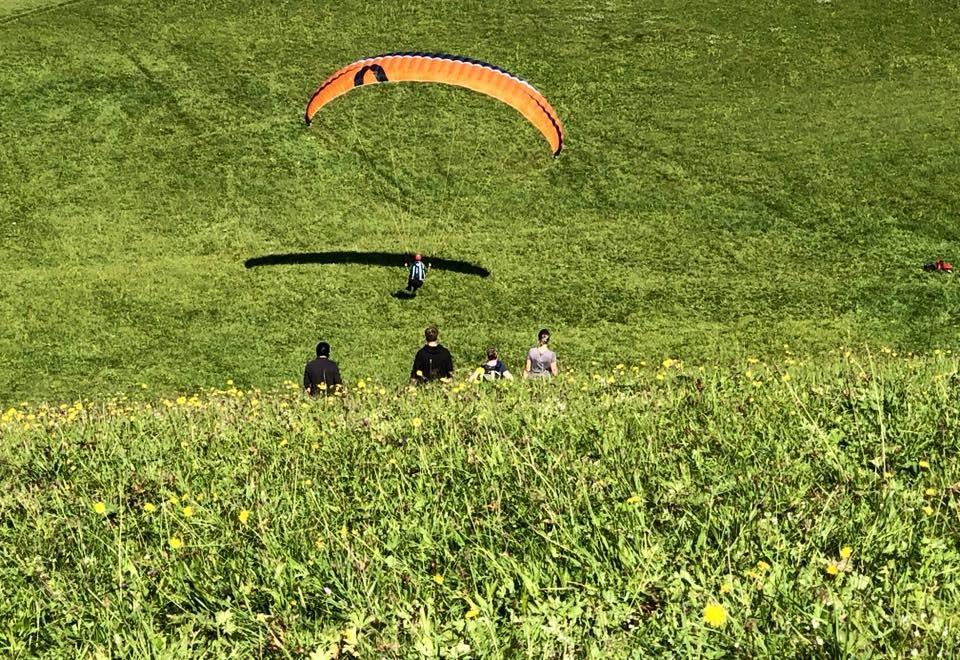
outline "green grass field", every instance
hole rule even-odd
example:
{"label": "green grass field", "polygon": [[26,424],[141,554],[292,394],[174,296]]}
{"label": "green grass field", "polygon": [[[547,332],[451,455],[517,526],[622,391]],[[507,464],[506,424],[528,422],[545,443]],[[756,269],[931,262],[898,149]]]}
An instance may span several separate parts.
{"label": "green grass field", "polygon": [[[0,0],[0,655],[7,657],[692,657],[955,657],[960,649],[959,277],[921,272],[924,261],[959,261],[960,12],[956,2],[777,1],[486,2],[141,2]],[[383,85],[348,93],[303,126],[306,99],[329,72],[362,56],[394,51],[446,51],[492,62],[528,79],[549,98],[567,127],[560,159],[517,113],[496,101],[443,85]],[[401,267],[357,263],[244,266],[257,257],[319,253],[413,253],[489,269],[489,278],[437,269],[415,301],[393,298],[406,279]],[[563,375],[553,382],[468,386],[461,379],[493,342],[513,372],[542,326],[551,328]],[[410,361],[427,324],[436,322],[460,369],[455,382],[421,390],[405,390]],[[349,385],[344,395],[309,401],[298,391],[303,365],[319,338],[330,341]]]}
{"label": "green grass field", "polygon": [[[330,340],[349,377],[376,374],[400,383],[426,323],[436,322],[461,365],[479,359],[486,343],[497,342],[514,369],[539,327],[549,326],[564,361],[682,358],[735,360],[747,353],[770,354],[785,342],[810,354],[865,342],[916,351],[954,344],[959,296],[956,278],[924,275],[919,265],[936,257],[960,261],[956,212],[960,205],[958,14],[932,3],[806,2],[687,2],[528,3],[314,3],[76,2],[53,7],[37,2],[1,2],[0,150],[0,401],[59,399],[129,391],[143,381],[160,393],[222,384],[228,376],[247,386],[268,387],[298,374],[318,338]],[[359,56],[397,50],[451,51],[494,62],[528,79],[547,95],[567,125],[567,148],[556,162],[536,131],[506,105],[459,89],[417,84],[358,90],[322,110],[310,131],[301,124],[305,101],[327,73]],[[493,273],[486,279],[436,271],[415,302],[391,299],[404,277],[401,269],[356,265],[244,267],[244,260],[266,254],[334,251],[412,251],[479,264]]]}
{"label": "green grass field", "polygon": [[556,383],[449,386],[399,395],[371,380],[342,397],[306,403],[298,393],[240,391],[235,387],[162,401],[120,399],[9,409],[0,418],[0,654],[66,657],[618,657],[955,657],[960,649],[960,464],[957,459],[960,383],[956,358],[854,355],[810,364],[787,354],[768,364],[745,361],[729,372],[665,363],[566,375]]}

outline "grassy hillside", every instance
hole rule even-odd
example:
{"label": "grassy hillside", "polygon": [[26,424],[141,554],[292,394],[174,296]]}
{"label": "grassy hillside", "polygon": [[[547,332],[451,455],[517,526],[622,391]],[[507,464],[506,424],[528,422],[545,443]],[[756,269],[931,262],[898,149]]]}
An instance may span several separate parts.
{"label": "grassy hillside", "polygon": [[700,369],[672,362],[566,375],[559,382],[446,387],[399,393],[370,378],[342,397],[306,402],[299,394],[240,391],[235,385],[157,403],[127,399],[12,408],[0,416],[0,651],[5,656],[252,656],[635,657],[665,654],[688,656],[956,657],[960,606],[960,465],[957,460],[960,386],[956,357],[849,356],[812,367],[784,354],[774,363],[745,362],[732,370]]}
{"label": "grassy hillside", "polygon": [[[956,279],[922,275],[922,261],[956,255],[960,201],[958,14],[934,3],[643,1],[568,4],[485,2],[344,3],[73,2],[36,11],[43,3],[7,2],[0,23],[0,237],[0,400],[68,398],[135,388],[140,381],[162,390],[214,386],[228,374],[244,384],[267,387],[296,375],[319,337],[330,340],[349,374],[376,372],[398,383],[425,324],[436,322],[462,365],[495,341],[515,365],[539,326],[550,326],[567,362],[657,357],[739,358],[748,350],[768,355],[785,341],[810,353],[864,341],[916,351],[953,343],[960,299]],[[427,85],[386,86],[354,92],[323,111],[310,131],[300,122],[305,101],[324,75],[359,56],[397,50],[447,51],[491,61],[522,75],[545,92],[567,124],[567,150],[554,162],[539,135],[508,107],[461,90]],[[489,279],[436,271],[416,302],[393,299],[404,277],[399,269],[349,264],[244,268],[245,259],[272,254],[346,251],[399,253],[412,250],[487,267]]]}

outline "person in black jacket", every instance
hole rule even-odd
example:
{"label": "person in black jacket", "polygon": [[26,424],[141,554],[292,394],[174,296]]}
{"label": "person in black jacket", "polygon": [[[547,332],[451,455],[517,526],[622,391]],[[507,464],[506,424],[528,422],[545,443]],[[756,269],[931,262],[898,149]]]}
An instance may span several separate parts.
{"label": "person in black jacket", "polygon": [[304,391],[312,396],[322,393],[331,393],[342,387],[341,375],[337,363],[329,359],[330,345],[326,342],[320,341],[316,348],[316,359],[306,363],[303,380]]}
{"label": "person in black jacket", "polygon": [[425,329],[425,345],[416,353],[410,376],[410,385],[416,385],[435,380],[452,377],[454,368],[450,352],[438,342],[438,330],[434,325]]}

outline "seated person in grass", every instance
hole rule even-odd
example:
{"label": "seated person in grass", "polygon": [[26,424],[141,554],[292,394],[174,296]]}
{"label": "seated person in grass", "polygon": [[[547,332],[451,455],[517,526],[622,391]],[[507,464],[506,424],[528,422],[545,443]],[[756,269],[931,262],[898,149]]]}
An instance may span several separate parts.
{"label": "seated person in grass", "polygon": [[491,381],[503,379],[512,381],[513,377],[502,361],[499,360],[497,348],[493,346],[490,346],[486,349],[487,361],[477,368],[470,377],[470,382],[474,382],[482,378],[487,381]]}
{"label": "seated person in grass", "polygon": [[538,345],[530,349],[527,355],[524,369],[522,374],[524,379],[550,378],[558,374],[558,366],[556,354],[548,348],[550,334],[548,329],[541,329],[538,334]]}
{"label": "seated person in grass", "polygon": [[450,352],[438,342],[438,329],[433,325],[424,330],[425,345],[416,353],[410,376],[410,385],[416,385],[436,380],[452,378],[454,368]]}
{"label": "seated person in grass", "polygon": [[337,363],[329,359],[330,345],[322,340],[316,347],[316,358],[306,363],[303,380],[303,386],[306,393],[312,396],[334,392],[342,387],[341,375]]}

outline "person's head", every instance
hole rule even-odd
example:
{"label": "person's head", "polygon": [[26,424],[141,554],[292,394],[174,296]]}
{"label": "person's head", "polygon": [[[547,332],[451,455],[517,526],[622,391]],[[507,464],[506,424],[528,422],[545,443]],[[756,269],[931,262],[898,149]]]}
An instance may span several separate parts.
{"label": "person's head", "polygon": [[430,326],[425,329],[424,334],[426,342],[428,343],[437,342],[439,334],[438,329],[434,326]]}
{"label": "person's head", "polygon": [[540,345],[544,345],[548,344],[550,337],[550,333],[548,329],[544,328],[538,332],[538,342]]}
{"label": "person's head", "polygon": [[498,359],[498,352],[495,346],[488,346],[486,350],[487,359],[492,361]]}
{"label": "person's head", "polygon": [[419,262],[422,260],[422,255],[418,253],[417,252],[414,256],[414,261]]}
{"label": "person's head", "polygon": [[330,351],[330,345],[326,342],[322,341],[317,344],[316,349],[316,353],[317,357],[329,357]]}

